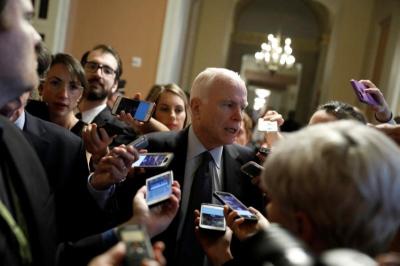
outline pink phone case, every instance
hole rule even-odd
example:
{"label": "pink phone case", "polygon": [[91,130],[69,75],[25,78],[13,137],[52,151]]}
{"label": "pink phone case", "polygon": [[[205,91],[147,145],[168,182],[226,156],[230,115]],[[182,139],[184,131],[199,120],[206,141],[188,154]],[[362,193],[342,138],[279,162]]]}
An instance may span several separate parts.
{"label": "pink phone case", "polygon": [[379,104],[373,97],[373,96],[366,92],[365,91],[366,87],[360,82],[356,80],[352,79],[350,82],[359,100],[364,103],[371,105],[379,105]]}

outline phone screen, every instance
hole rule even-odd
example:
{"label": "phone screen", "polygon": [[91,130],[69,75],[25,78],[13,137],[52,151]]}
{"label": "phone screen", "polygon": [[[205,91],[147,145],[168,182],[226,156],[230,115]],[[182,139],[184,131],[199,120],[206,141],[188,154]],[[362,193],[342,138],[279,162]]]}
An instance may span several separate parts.
{"label": "phone screen", "polygon": [[139,157],[139,159],[132,164],[132,167],[154,167],[161,166],[165,163],[167,162],[169,154],[140,154]]}
{"label": "phone screen", "polygon": [[222,206],[212,205],[206,204],[202,204],[201,206],[200,227],[207,229],[221,230],[225,231],[226,224],[225,223],[225,219]]}
{"label": "phone screen", "polygon": [[246,219],[253,220],[257,220],[257,218],[254,214],[249,211],[247,207],[236,198],[236,197],[229,193],[223,192],[215,192],[215,194],[219,200],[221,200],[224,204],[228,205],[231,209],[237,211],[238,215]]}
{"label": "phone screen", "polygon": [[168,171],[168,172],[163,173],[154,177],[150,178],[146,180],[146,185],[147,189],[146,198],[148,205],[151,205],[160,202],[169,198],[172,193],[172,182],[173,178],[172,175],[172,171]]}
{"label": "phone screen", "polygon": [[125,111],[126,113],[130,113],[134,119],[141,121],[147,121],[150,115],[148,113],[152,111],[154,104],[150,102],[147,102],[143,101],[128,99],[130,98],[121,97],[117,109],[113,108],[113,112],[118,115],[121,111]]}

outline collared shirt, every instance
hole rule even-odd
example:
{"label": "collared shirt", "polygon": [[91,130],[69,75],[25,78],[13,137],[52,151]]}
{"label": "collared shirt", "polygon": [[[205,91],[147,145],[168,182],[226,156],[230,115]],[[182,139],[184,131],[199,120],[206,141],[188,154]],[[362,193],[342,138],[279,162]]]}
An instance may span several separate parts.
{"label": "collared shirt", "polygon": [[25,112],[24,110],[21,114],[14,122],[15,125],[22,130],[23,130],[25,123],[26,117]]}
{"label": "collared shirt", "polygon": [[106,108],[107,105],[105,103],[89,110],[82,112],[82,121],[88,124],[92,123],[92,122],[97,115],[105,108]]}
{"label": "collared shirt", "polygon": [[[200,155],[207,150],[200,141],[195,134],[191,126],[188,133],[188,140],[186,161],[185,168],[184,183],[182,191],[182,197],[180,215],[181,219],[180,220],[178,229],[177,238],[179,238],[183,229],[184,222],[186,217],[190,196],[191,189],[193,181],[194,174],[200,164]],[[222,146],[209,150],[213,160],[210,164],[210,169],[212,172],[213,181],[212,179],[212,191],[218,191],[222,190],[223,186],[222,181],[223,181],[222,174],[222,158],[223,146]],[[213,204],[219,202],[213,198],[212,200]]]}

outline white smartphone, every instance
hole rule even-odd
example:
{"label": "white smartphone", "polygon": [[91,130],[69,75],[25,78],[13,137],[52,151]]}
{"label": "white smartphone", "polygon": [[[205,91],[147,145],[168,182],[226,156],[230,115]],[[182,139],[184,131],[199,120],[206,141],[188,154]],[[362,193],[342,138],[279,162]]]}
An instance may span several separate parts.
{"label": "white smartphone", "polygon": [[200,215],[200,220],[199,227],[202,229],[221,231],[225,231],[226,229],[226,223],[223,211],[223,206],[214,204],[203,203],[201,206]]}
{"label": "white smartphone", "polygon": [[277,121],[269,121],[262,119],[264,118],[259,118],[258,121],[258,127],[257,125],[258,131],[274,132],[278,132],[279,131]]}
{"label": "white smartphone", "polygon": [[260,165],[253,161],[250,161],[241,166],[240,170],[244,173],[252,178],[255,177],[260,176],[262,171],[264,170],[264,167]]}
{"label": "white smartphone", "polygon": [[172,193],[173,172],[172,171],[168,171],[163,173],[162,173],[153,177],[146,179],[146,201],[148,206],[152,206],[163,202],[164,201],[168,200]]}
{"label": "white smartphone", "polygon": [[150,119],[154,110],[155,104],[156,103],[138,100],[135,100],[120,96],[119,95],[112,109],[112,114],[115,115],[119,114],[121,111],[125,111],[126,113],[130,113],[134,119],[139,121],[146,122]]}
{"label": "white smartphone", "polygon": [[141,153],[143,154],[139,154],[139,159],[132,164],[131,167],[156,168],[162,168],[167,167],[172,160],[174,156],[173,153]]}

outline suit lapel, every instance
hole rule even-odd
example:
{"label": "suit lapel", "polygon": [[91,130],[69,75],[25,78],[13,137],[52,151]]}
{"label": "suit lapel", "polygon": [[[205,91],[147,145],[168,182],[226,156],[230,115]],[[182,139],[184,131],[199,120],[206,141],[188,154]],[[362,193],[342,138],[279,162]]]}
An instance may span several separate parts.
{"label": "suit lapel", "polygon": [[[42,165],[37,156],[30,156],[36,154],[30,144],[26,141],[25,137],[16,138],[15,134],[21,134],[21,132],[18,128],[14,128],[10,125],[3,133],[4,144],[10,155],[10,159],[15,167],[16,179],[17,177],[22,186],[16,190],[23,189],[24,193],[28,194],[28,199],[35,199],[35,203],[40,203],[36,206],[45,206],[50,194],[50,190],[46,179],[46,175],[42,167]],[[40,192],[35,190],[40,185]],[[24,147],[24,149],[18,149],[18,147]],[[41,214],[41,211],[37,212]]]}
{"label": "suit lapel", "polygon": [[30,143],[34,146],[37,153],[43,154],[45,146],[50,145],[50,144],[46,137],[45,137],[47,133],[47,130],[38,123],[36,118],[31,115],[27,113],[26,114],[26,118],[23,132],[26,137]]}
{"label": "suit lapel", "polygon": [[231,193],[235,195],[238,195],[241,189],[240,186],[240,181],[238,177],[239,176],[241,176],[240,171],[240,164],[237,160],[238,156],[239,156],[238,152],[234,148],[234,147],[230,145],[226,145],[225,147],[224,145],[223,156],[223,176],[224,186],[223,190]]}

